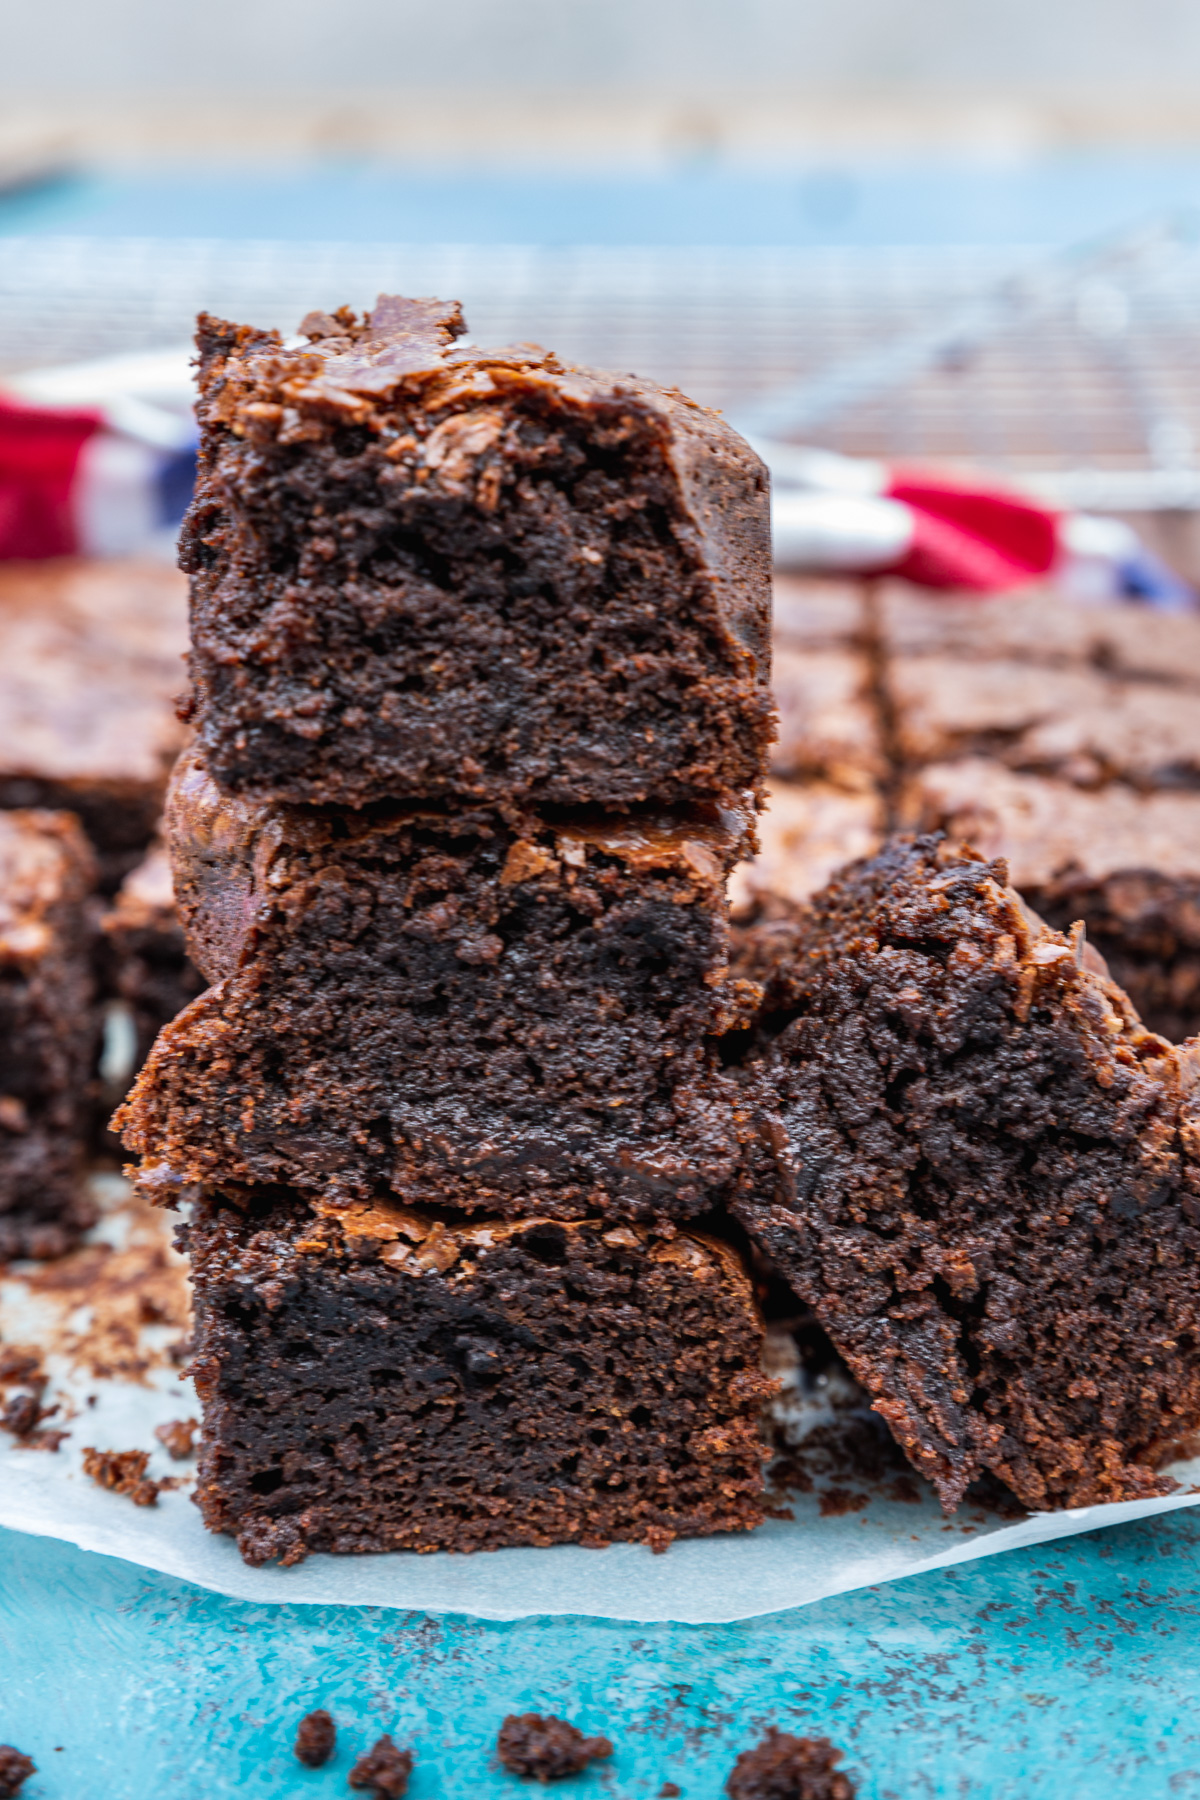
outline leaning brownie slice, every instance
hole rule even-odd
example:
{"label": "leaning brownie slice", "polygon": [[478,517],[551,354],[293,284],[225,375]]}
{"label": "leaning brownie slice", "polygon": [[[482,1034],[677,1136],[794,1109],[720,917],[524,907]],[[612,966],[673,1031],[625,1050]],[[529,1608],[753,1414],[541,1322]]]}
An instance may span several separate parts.
{"label": "leaning brownie slice", "polygon": [[921,770],[908,785],[909,816],[924,829],[943,829],[955,839],[965,838],[985,855],[1005,857],[1012,882],[1047,922],[1064,931],[1077,919],[1148,1027],[1176,1043],[1200,1032],[1200,792],[1173,790],[1145,794],[1117,782],[1099,791],[1083,790],[1060,780],[1014,772],[991,760],[970,758]]}
{"label": "leaning brownie slice", "polygon": [[539,349],[455,349],[463,324],[458,305],[384,297],[362,321],[346,310],[305,320],[306,345],[285,349],[276,336],[200,318],[201,451],[198,488],[184,533],[183,564],[191,576],[193,717],[215,778],[227,790],[260,798],[358,805],[377,799],[452,797],[491,804],[670,803],[733,796],[760,784],[772,728],[769,686],[770,552],[766,469],[721,417],[648,382],[566,367]]}
{"label": "leaning brownie slice", "polygon": [[83,1152],[88,1120],[89,1084],[98,1035],[92,973],[94,930],[89,903],[96,875],[92,856],[76,820],[64,812],[20,810],[0,814],[0,1261],[23,1255],[46,1257],[62,1253],[95,1216],[82,1190]]}
{"label": "leaning brownie slice", "polygon": [[735,1084],[719,1069],[714,1040],[746,1017],[754,990],[728,977],[725,878],[749,839],[745,815],[709,813],[505,819],[488,810],[258,808],[222,796],[196,756],[181,761],[167,810],[178,897],[192,956],[214,985],[163,1031],[122,1115],[127,1146],[180,1179],[278,1182],[359,1199],[387,1191],[407,1201],[503,1212],[700,1214],[731,1188],[740,1158]]}
{"label": "leaning brownie slice", "polygon": [[754,1236],[816,1314],[914,1464],[935,1483],[946,1508],[956,1506],[973,1477],[990,1469],[1030,1508],[1081,1505],[1165,1492],[1153,1469],[1200,1424],[1200,1043],[1177,1049],[1145,1030],[1077,932],[1069,939],[1043,926],[1006,884],[1006,867],[932,837],[893,840],[875,859],[849,867],[776,942],[790,961],[775,1038],[746,1078],[762,1083],[764,1165],[759,1185],[737,1208]]}
{"label": "leaning brownie slice", "polygon": [[627,1539],[662,1548],[674,1537],[752,1528],[764,1517],[761,1403],[774,1386],[760,1372],[762,1329],[749,1282],[731,1248],[710,1238],[587,1221],[454,1222],[396,1207],[309,1207],[297,1196],[225,1192],[202,1196],[183,1235],[191,1260],[196,1305],[195,1374],[205,1413],[197,1500],[210,1529],[235,1535],[246,1560],[295,1562],[312,1551],[459,1550]]}

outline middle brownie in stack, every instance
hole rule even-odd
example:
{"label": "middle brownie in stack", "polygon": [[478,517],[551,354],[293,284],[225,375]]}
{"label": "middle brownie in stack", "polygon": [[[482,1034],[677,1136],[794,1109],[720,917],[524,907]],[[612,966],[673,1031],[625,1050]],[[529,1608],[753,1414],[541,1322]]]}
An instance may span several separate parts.
{"label": "middle brownie in stack", "polygon": [[741,1091],[723,1070],[716,1040],[750,1019],[758,989],[729,975],[726,877],[751,846],[769,739],[770,558],[765,471],[720,418],[647,384],[564,368],[538,350],[456,350],[457,308],[387,299],[361,322],[345,311],[306,320],[309,345],[286,350],[273,335],[201,321],[201,476],[188,530],[197,747],[176,769],[166,827],[189,953],[212,985],[163,1031],[121,1118],[147,1187],[165,1203],[190,1195],[198,1378],[205,1414],[199,1501],[211,1528],[235,1533],[248,1558],[321,1549],[460,1548],[567,1539],[642,1539],[751,1526],[763,1516],[761,1327],[750,1282],[730,1248],[678,1228],[727,1202],[740,1175]]}

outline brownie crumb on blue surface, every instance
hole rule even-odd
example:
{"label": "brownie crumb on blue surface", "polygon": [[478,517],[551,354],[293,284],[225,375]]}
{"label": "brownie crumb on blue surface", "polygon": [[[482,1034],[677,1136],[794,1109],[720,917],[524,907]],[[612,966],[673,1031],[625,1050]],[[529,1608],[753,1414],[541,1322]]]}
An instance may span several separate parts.
{"label": "brownie crumb on blue surface", "polygon": [[545,1783],[579,1773],[591,1762],[607,1758],[614,1752],[611,1742],[603,1736],[588,1737],[575,1726],[559,1718],[529,1714],[507,1716],[500,1730],[497,1747],[498,1760],[509,1772]]}
{"label": "brownie crumb on blue surface", "polygon": [[406,1792],[413,1764],[412,1751],[397,1748],[390,1735],[384,1734],[377,1741],[373,1748],[357,1760],[348,1779],[351,1788],[369,1793],[376,1800],[399,1800]]}
{"label": "brownie crumb on blue surface", "polygon": [[29,1776],[36,1772],[36,1766],[31,1758],[9,1745],[0,1745],[0,1800],[13,1800]]}
{"label": "brownie crumb on blue surface", "polygon": [[853,1800],[858,1788],[849,1776],[835,1768],[843,1753],[825,1738],[804,1738],[772,1728],[757,1746],[739,1755],[725,1787],[730,1800]]}
{"label": "brownie crumb on blue surface", "polygon": [[316,1709],[300,1720],[294,1747],[297,1759],[306,1766],[315,1768],[323,1766],[333,1754],[336,1744],[336,1726],[330,1713],[324,1709]]}

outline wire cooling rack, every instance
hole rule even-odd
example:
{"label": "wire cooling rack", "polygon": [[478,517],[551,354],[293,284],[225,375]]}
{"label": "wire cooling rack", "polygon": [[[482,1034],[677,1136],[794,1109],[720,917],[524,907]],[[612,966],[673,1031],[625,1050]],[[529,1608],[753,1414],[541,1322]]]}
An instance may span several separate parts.
{"label": "wire cooling rack", "polygon": [[4,373],[186,341],[197,309],[290,331],[311,306],[368,305],[381,290],[462,297],[474,338],[482,342],[539,341],[569,359],[654,376],[743,421],[773,413],[772,432],[855,454],[979,461],[1035,481],[1064,503],[1129,511],[1200,508],[1200,251],[1184,231],[1168,226],[1143,229],[1107,244],[1056,258],[1022,250],[607,249],[39,237],[0,237],[0,380]]}

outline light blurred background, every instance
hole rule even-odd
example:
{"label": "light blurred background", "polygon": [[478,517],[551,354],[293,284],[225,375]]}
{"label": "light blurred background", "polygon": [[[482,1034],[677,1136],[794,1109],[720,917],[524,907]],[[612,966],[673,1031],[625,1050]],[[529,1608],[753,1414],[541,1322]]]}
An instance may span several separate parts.
{"label": "light blurred background", "polygon": [[0,378],[95,356],[182,344],[198,305],[290,330],[309,305],[367,304],[382,287],[460,294],[477,339],[540,339],[570,357],[658,375],[752,423],[768,402],[773,435],[866,456],[949,458],[1032,479],[1052,501],[1133,517],[1177,567],[1200,574],[1192,526],[1199,500],[1200,371],[1195,323],[1200,315],[1200,10],[1177,0],[601,0],[208,0],[2,0],[0,76]]}

